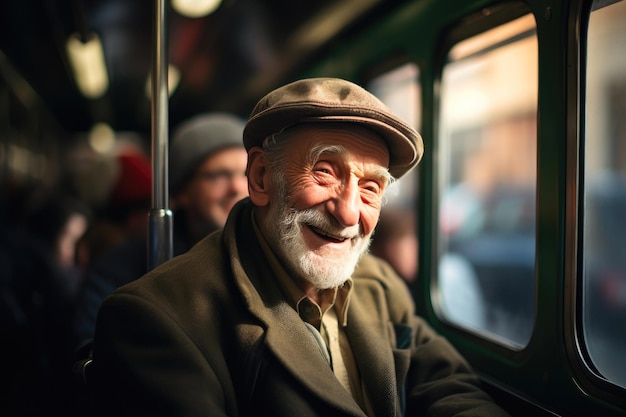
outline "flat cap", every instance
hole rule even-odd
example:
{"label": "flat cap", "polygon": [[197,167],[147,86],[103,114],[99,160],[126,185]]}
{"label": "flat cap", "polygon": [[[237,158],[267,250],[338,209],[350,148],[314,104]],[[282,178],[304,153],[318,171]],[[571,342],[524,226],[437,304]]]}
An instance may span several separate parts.
{"label": "flat cap", "polygon": [[244,120],[232,114],[216,112],[198,115],[184,122],[175,130],[170,148],[169,169],[169,180],[170,190],[174,193],[179,192],[190,179],[198,166],[211,154],[218,150],[230,147],[243,146],[242,135],[245,124]]}
{"label": "flat cap", "polygon": [[312,122],[347,122],[361,124],[377,132],[386,142],[390,155],[389,173],[398,179],[415,166],[423,156],[423,141],[418,132],[395,114],[375,96],[363,88],[351,82],[336,78],[309,78],[290,83],[271,92],[261,99],[252,111],[243,133],[243,141],[247,150],[255,146],[260,146],[265,138],[299,123]]}

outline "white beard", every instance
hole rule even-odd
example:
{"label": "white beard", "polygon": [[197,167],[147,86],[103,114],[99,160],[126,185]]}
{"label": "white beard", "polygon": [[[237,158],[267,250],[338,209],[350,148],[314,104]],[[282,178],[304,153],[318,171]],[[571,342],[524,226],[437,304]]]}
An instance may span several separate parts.
{"label": "white beard", "polygon": [[[268,238],[277,250],[280,258],[287,263],[287,269],[308,281],[316,288],[321,289],[335,288],[343,284],[352,274],[361,256],[368,250],[370,242],[370,236],[363,236],[358,225],[347,228],[340,227],[333,217],[317,209],[296,210],[288,206],[289,193],[283,176],[277,174],[273,177],[278,189],[276,203],[271,205],[265,225],[269,234]],[[334,255],[314,252],[307,245],[302,234],[302,228],[306,225],[311,226],[335,236],[349,236],[352,246],[348,254]]]}

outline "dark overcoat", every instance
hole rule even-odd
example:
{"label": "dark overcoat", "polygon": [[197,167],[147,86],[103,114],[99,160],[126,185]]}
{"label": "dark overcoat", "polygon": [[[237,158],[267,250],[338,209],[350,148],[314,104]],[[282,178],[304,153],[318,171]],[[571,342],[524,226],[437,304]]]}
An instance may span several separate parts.
{"label": "dark overcoat", "polygon": [[[283,416],[288,417],[337,416],[366,416],[335,377],[312,335],[278,286],[253,230],[251,202],[245,198],[232,212],[224,230],[211,234],[188,252],[165,263],[141,278],[120,288],[107,298],[99,311],[94,342],[94,365],[90,380],[99,401],[99,409],[111,416]],[[477,378],[451,345],[414,314],[414,305],[404,282],[380,259],[365,255],[355,273],[346,330],[369,399],[377,416],[506,416],[479,387]]]}

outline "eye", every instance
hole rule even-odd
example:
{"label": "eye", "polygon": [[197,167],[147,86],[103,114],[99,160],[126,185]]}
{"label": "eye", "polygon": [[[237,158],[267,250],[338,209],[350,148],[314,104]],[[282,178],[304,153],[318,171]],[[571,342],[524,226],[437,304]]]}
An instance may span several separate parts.
{"label": "eye", "polygon": [[330,163],[324,162],[319,162],[313,167],[313,171],[317,174],[330,175],[334,175],[334,171]]}
{"label": "eye", "polygon": [[360,185],[362,197],[365,201],[372,202],[376,202],[381,200],[382,196],[384,190],[380,183],[373,181],[363,181]]}
{"label": "eye", "polygon": [[380,187],[375,183],[371,183],[371,182],[362,187],[362,188],[367,191],[377,194],[379,193],[380,189]]}

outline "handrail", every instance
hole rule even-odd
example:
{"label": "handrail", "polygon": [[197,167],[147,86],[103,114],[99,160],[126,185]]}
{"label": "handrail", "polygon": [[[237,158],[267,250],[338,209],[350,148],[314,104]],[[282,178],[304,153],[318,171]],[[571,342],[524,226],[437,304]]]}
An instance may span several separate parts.
{"label": "handrail", "polygon": [[152,148],[152,168],[153,172],[152,181],[152,207],[149,213],[148,242],[148,271],[173,257],[172,218],[172,213],[169,209],[168,198],[168,69],[168,57],[167,4],[165,0],[155,0],[154,12],[153,45],[151,88]]}

